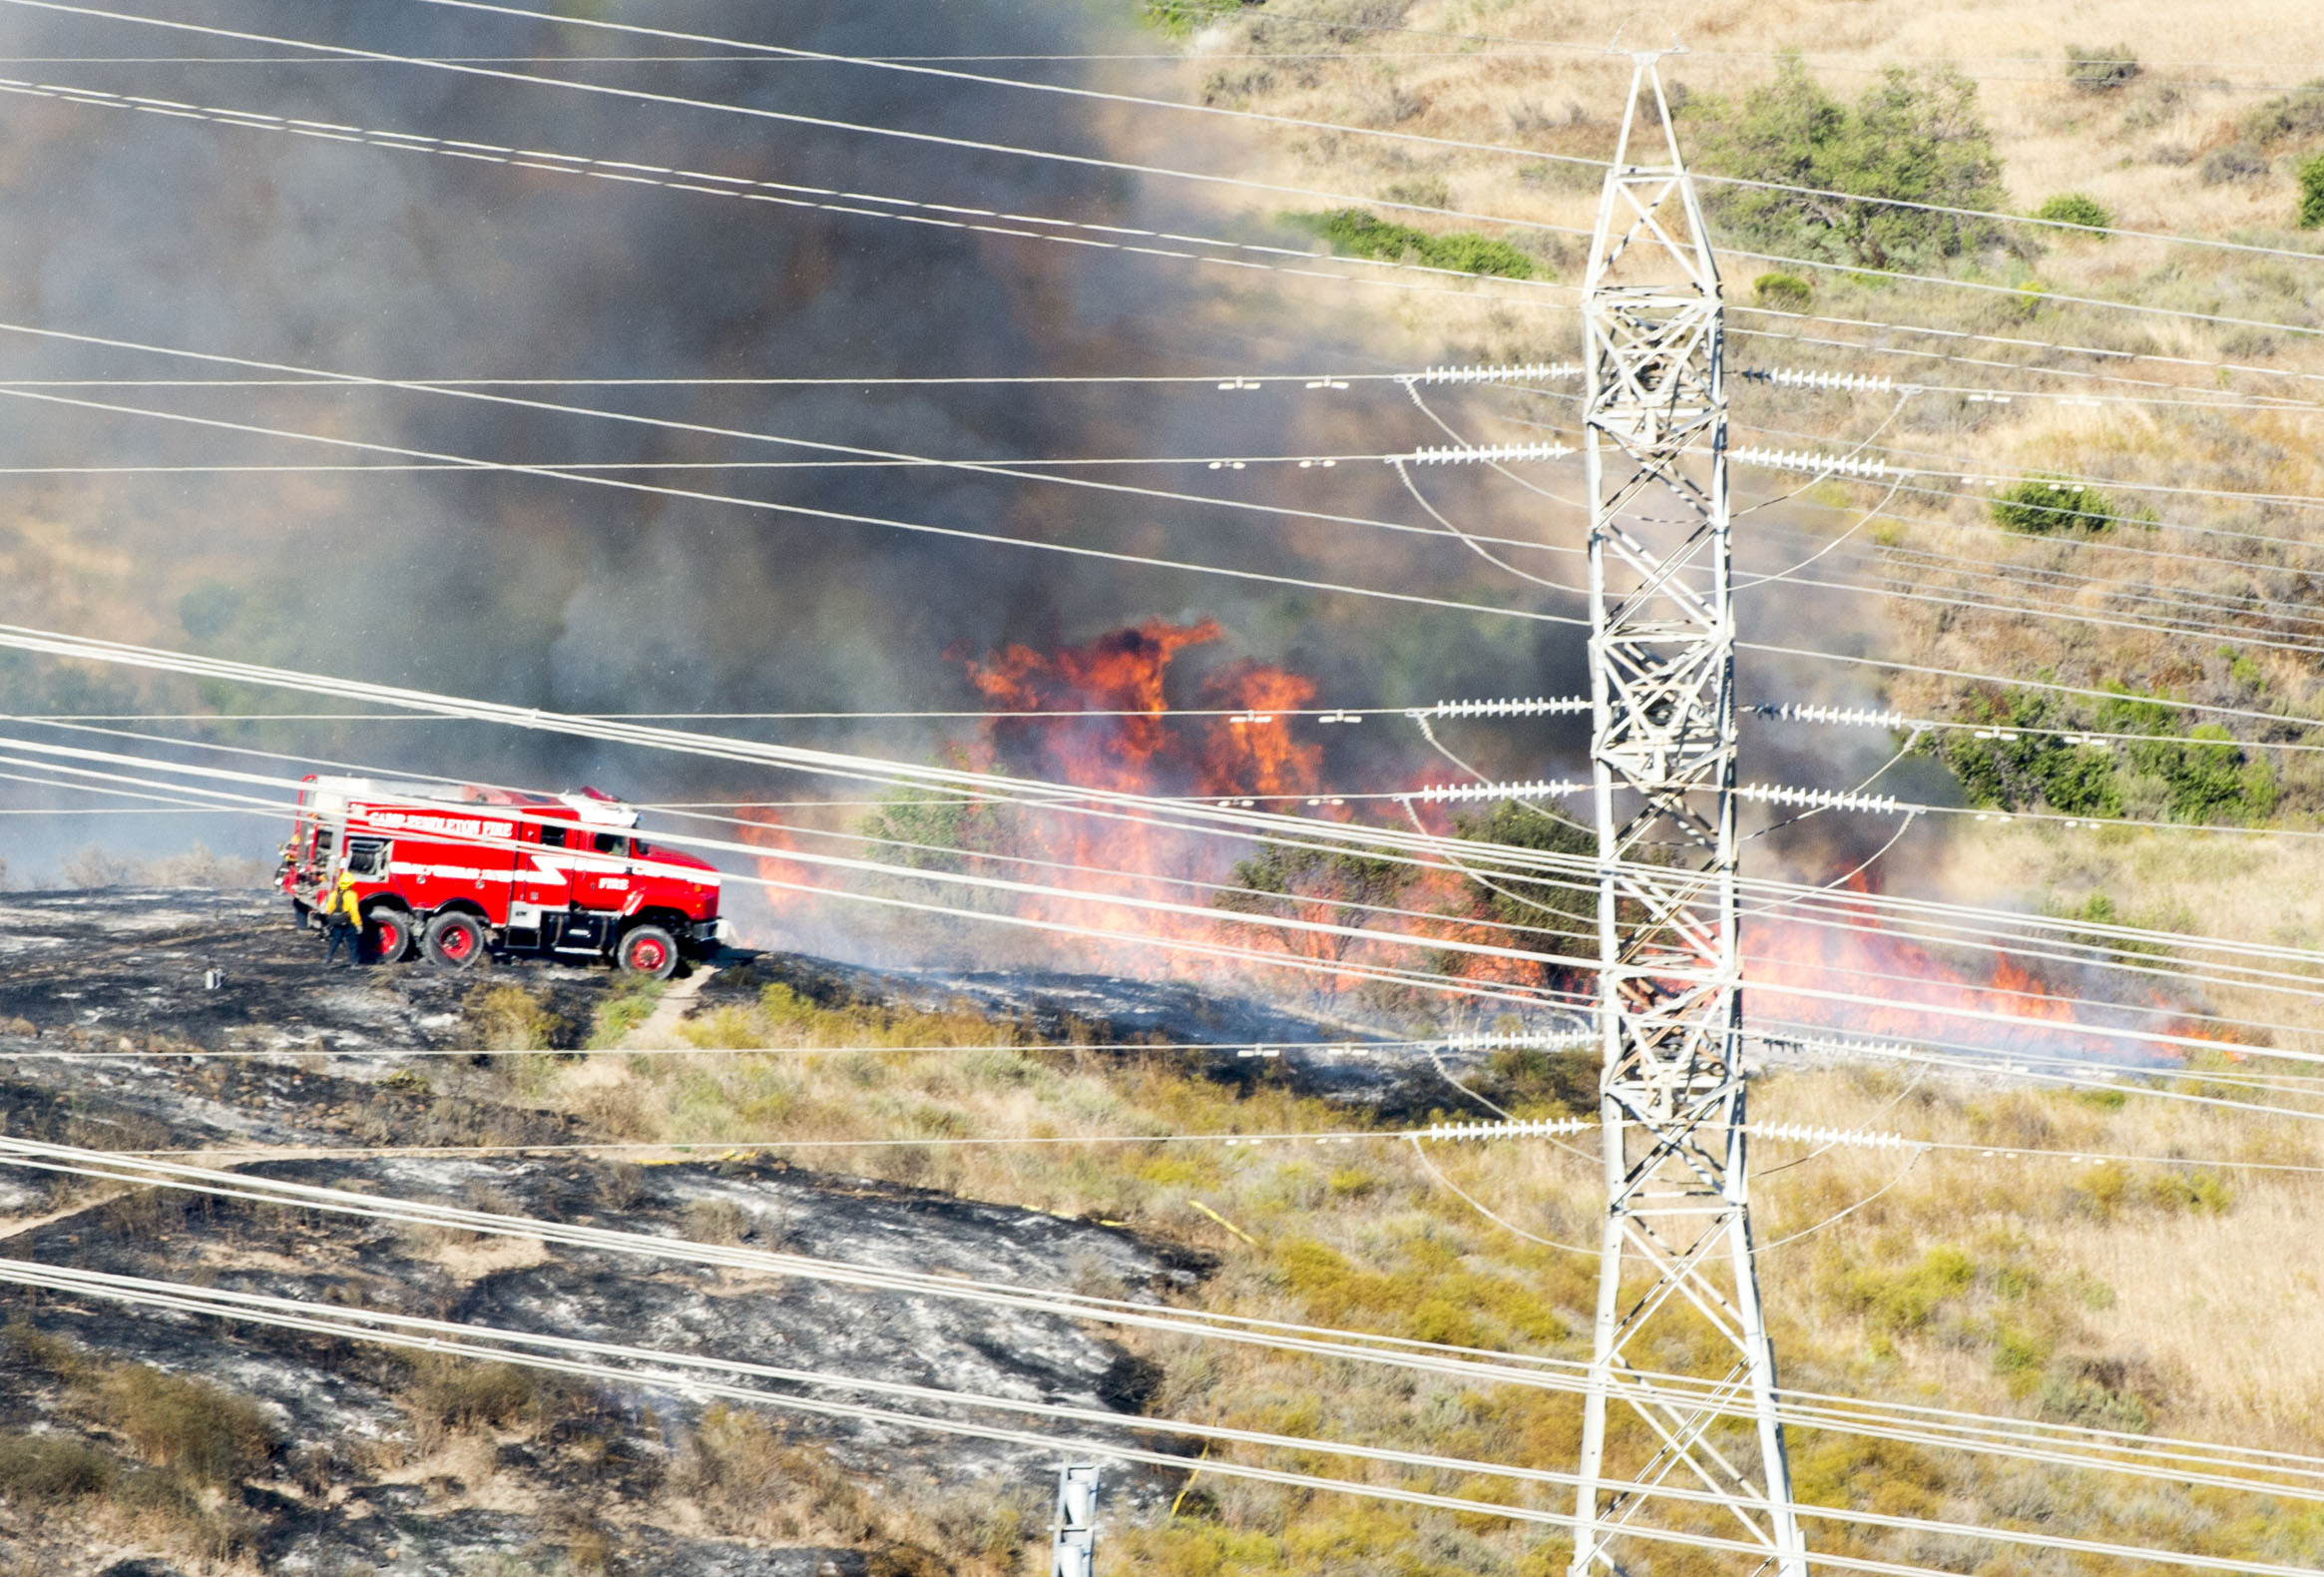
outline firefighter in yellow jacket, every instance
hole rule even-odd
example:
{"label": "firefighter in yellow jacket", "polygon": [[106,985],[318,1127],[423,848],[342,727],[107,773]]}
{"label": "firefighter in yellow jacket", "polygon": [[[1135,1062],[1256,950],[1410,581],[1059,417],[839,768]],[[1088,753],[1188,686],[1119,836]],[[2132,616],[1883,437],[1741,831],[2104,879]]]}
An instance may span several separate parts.
{"label": "firefighter in yellow jacket", "polygon": [[360,943],[362,919],[352,875],[342,869],[337,878],[323,915],[327,942],[326,965],[335,961],[341,946],[345,946],[350,967],[360,962]]}

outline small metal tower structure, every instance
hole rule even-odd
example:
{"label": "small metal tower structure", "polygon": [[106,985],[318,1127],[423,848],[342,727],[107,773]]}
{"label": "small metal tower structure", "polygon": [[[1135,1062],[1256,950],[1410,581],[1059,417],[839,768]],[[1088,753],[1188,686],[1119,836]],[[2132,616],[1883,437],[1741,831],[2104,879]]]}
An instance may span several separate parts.
{"label": "small metal tower structure", "polygon": [[1101,1468],[1093,1463],[1060,1466],[1053,1530],[1052,1577],[1094,1577],[1097,1534],[1096,1515]]}
{"label": "small metal tower structure", "polygon": [[[1807,1577],[1774,1399],[1775,1375],[1755,1282],[1747,1200],[1736,888],[1736,712],[1721,288],[1696,195],[1678,150],[1654,54],[1635,54],[1620,144],[1604,190],[1584,290],[1594,791],[1599,846],[1600,1028],[1603,1038],[1602,1120],[1607,1197],[1593,1364],[1586,1406],[1573,1577],[1623,1572],[1625,1528],[1645,1523],[1670,1503],[1609,1485],[1677,1486],[1718,1495],[1714,1531],[1762,1544],[1778,1577]],[[1679,1392],[1640,1373],[1675,1364],[1701,1383]]]}

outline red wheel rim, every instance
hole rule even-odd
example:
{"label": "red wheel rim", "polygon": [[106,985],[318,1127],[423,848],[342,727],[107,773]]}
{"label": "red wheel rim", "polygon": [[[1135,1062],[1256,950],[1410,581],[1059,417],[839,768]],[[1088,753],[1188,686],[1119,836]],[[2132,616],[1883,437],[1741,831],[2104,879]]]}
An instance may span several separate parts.
{"label": "red wheel rim", "polygon": [[659,970],[665,959],[664,948],[658,938],[642,937],[633,942],[631,953],[633,967],[648,972]]}
{"label": "red wheel rim", "polygon": [[464,960],[474,951],[475,939],[474,932],[464,926],[448,927],[439,941],[440,950],[448,957],[456,961]]}
{"label": "red wheel rim", "polygon": [[378,948],[382,955],[392,955],[400,951],[403,938],[400,926],[393,922],[382,922],[379,926]]}

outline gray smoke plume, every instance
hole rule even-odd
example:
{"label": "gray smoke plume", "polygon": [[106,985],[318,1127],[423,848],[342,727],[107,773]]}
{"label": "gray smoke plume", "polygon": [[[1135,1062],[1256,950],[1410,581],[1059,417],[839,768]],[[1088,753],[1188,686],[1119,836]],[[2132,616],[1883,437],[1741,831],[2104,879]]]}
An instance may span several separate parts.
{"label": "gray smoke plume", "polygon": [[[78,333],[388,377],[853,377],[1401,369],[1432,355],[1547,355],[1573,335],[1570,312],[1517,311],[1494,344],[1431,344],[1398,328],[1395,293],[670,190],[42,97],[0,98],[0,318]],[[18,621],[570,711],[895,711],[977,707],[963,662],[1013,642],[1052,646],[1152,618],[1217,618],[1229,634],[1175,674],[1190,696],[1206,668],[1249,655],[1312,675],[1324,705],[1414,705],[1444,696],[1577,693],[1585,683],[1580,632],[522,476],[434,471],[252,473],[0,477],[0,609]],[[1304,244],[1269,199],[1152,178],[379,63],[89,64],[89,56],[268,55],[266,48],[38,12],[0,9],[0,44],[20,79],[317,123],[1088,222]],[[1292,382],[1246,392],[1126,385],[510,390],[704,425],[957,458],[1299,454],[1392,449],[1444,439],[1389,386],[1308,393]],[[211,24],[425,56],[546,58],[517,70],[951,136],[1201,169],[1231,166],[1226,134],[1183,118],[837,65],[775,62],[559,63],[556,58],[691,48],[391,1],[353,9],[217,0],[182,14]],[[1517,582],[1453,542],[922,467],[638,472],[673,486],[991,533],[1575,614],[1579,601]],[[239,388],[58,390],[59,394],[469,457],[531,464],[812,460],[810,451],[410,392]],[[447,724],[221,731],[217,738],[424,773],[563,787],[590,780],[640,800],[815,797],[828,785]],[[654,21],[849,54],[1090,53],[1157,48],[1124,6],[979,0],[938,5],[661,6]],[[19,466],[355,464],[387,456],[12,398],[4,463]],[[1106,467],[1077,474],[1341,513],[1421,521],[1390,470],[1376,462],[1332,468]],[[16,711],[312,707],[297,697],[214,695],[21,663],[6,667]],[[235,377],[237,368],[0,332],[0,378]],[[1579,543],[1576,512],[1474,471],[1435,471],[1425,485],[1447,515],[1499,534]],[[1391,788],[1433,761],[1412,735],[1384,722],[1328,741],[1331,782]],[[1481,767],[1511,776],[1572,767],[1581,734],[1570,725],[1468,735]],[[941,725],[779,725],[785,737],[921,756],[956,730]],[[1183,90],[1169,65],[1002,64],[993,68],[1170,96]],[[11,828],[20,875],[89,838],[90,820]],[[226,852],[257,852],[277,828],[203,818],[199,831]],[[115,822],[113,842],[183,848],[188,822]],[[1441,405],[1487,438],[1538,435],[1490,425],[1504,398]],[[1536,554],[1528,567],[1572,583],[1579,559]]]}

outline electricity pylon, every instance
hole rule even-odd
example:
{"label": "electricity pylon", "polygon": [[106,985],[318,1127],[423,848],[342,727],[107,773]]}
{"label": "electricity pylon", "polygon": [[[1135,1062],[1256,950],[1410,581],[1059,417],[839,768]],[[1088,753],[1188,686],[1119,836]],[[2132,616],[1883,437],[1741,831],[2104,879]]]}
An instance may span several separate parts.
{"label": "electricity pylon", "polygon": [[1097,1536],[1096,1515],[1101,1469],[1095,1464],[1068,1464],[1060,1466],[1053,1530],[1052,1577],[1094,1577]]}
{"label": "electricity pylon", "polygon": [[[1807,1577],[1775,1406],[1773,1362],[1756,1288],[1747,1202],[1736,885],[1736,713],[1721,289],[1696,195],[1680,156],[1653,54],[1636,55],[1617,156],[1604,190],[1585,285],[1594,792],[1599,846],[1600,1026],[1603,1037],[1602,1119],[1607,1196],[1594,1349],[1582,1447],[1574,1577],[1623,1571],[1624,1530],[1668,1502],[1604,1486],[1675,1484],[1720,1496],[1717,1531],[1761,1544],[1779,1577]],[[1676,1366],[1698,1382],[1680,1391],[1641,1373]],[[1746,1395],[1755,1428],[1731,1418]]]}

